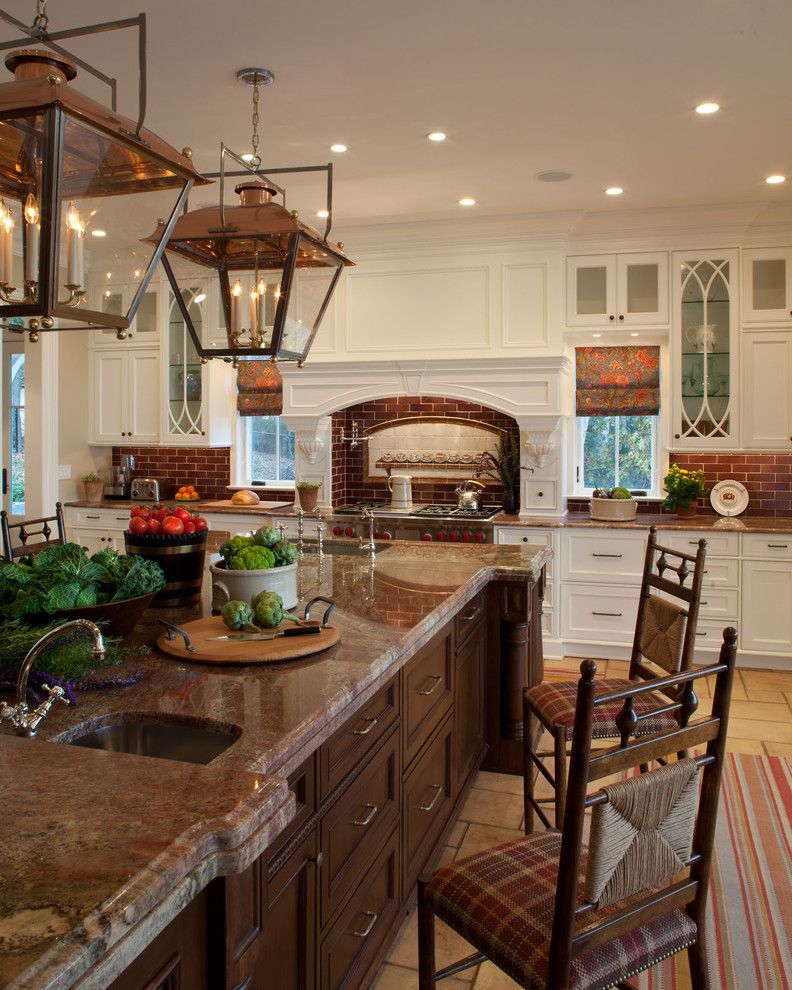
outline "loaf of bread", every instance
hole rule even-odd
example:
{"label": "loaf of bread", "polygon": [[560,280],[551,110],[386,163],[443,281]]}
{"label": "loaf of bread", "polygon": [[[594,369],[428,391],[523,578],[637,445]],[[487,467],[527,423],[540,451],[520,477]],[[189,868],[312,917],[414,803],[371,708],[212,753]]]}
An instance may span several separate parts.
{"label": "loaf of bread", "polygon": [[244,489],[235,492],[233,495],[231,500],[234,505],[246,506],[257,505],[260,500],[258,496],[254,491]]}

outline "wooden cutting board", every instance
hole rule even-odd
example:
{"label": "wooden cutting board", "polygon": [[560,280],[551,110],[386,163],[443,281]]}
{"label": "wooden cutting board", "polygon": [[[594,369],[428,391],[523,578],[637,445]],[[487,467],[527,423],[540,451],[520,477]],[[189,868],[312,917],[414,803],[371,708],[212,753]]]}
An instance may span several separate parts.
{"label": "wooden cutting board", "polygon": [[[164,632],[157,640],[158,647],[168,655],[187,661],[221,664],[250,664],[278,662],[309,656],[327,649],[336,644],[341,638],[340,630],[332,626],[323,627],[318,634],[293,637],[280,637],[270,640],[217,641],[211,638],[226,635],[230,632],[219,616],[211,616],[183,624],[181,628],[187,633],[196,652],[188,652],[183,638],[178,636],[170,640]],[[294,624],[287,622],[277,628],[281,629]]]}

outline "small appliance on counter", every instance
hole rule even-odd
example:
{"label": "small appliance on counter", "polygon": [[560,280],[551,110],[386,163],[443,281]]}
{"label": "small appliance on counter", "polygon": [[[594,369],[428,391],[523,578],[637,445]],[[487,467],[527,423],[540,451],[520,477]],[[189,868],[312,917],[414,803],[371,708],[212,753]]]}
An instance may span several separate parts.
{"label": "small appliance on counter", "polygon": [[412,491],[412,476],[400,474],[391,474],[388,479],[388,488],[391,493],[391,500],[390,509],[397,511],[407,511],[411,510],[413,506]]}
{"label": "small appliance on counter", "polygon": [[110,483],[105,485],[103,494],[106,499],[130,499],[131,476],[136,466],[135,456],[131,455],[123,455],[121,465],[113,465],[110,470]]}
{"label": "small appliance on counter", "polygon": [[160,489],[159,480],[152,478],[137,478],[131,481],[131,499],[138,501],[153,501],[158,502],[160,499]]}

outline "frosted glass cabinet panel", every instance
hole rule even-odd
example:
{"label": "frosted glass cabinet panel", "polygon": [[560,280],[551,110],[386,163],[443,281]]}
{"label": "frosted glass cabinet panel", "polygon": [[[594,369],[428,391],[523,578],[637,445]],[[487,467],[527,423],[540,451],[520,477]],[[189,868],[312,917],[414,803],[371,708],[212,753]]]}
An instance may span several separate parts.
{"label": "frosted glass cabinet panel", "polygon": [[[135,317],[123,343],[129,345],[145,345],[154,346],[159,338],[159,300],[162,290],[158,284],[151,284],[147,289],[142,298]],[[102,312],[123,315],[127,313],[131,304],[135,288],[132,284],[120,284],[107,282],[96,290],[95,300],[96,308]],[[104,328],[93,331],[94,342],[102,345],[109,344],[117,339],[116,330]]]}
{"label": "frosted glass cabinet panel", "polygon": [[666,253],[652,254],[621,255],[617,256],[617,299],[618,319],[633,325],[660,325],[668,323],[668,262]]}
{"label": "frosted glass cabinet panel", "polygon": [[703,257],[681,252],[673,254],[672,269],[674,276],[674,385],[675,391],[673,447],[700,449],[733,446],[737,435],[735,365],[736,316],[732,298],[736,264],[736,252],[724,251]]}
{"label": "frosted glass cabinet panel", "polygon": [[782,322],[792,324],[792,248],[774,248],[770,249],[751,249],[743,252],[743,318],[746,323],[773,323]]}
{"label": "frosted glass cabinet panel", "polygon": [[[203,397],[203,366],[189,333],[176,298],[169,291],[168,298],[169,304],[167,338],[167,439],[193,440],[205,436]],[[202,283],[182,289],[182,297],[198,334],[201,335],[205,302],[207,297],[206,288]]]}
{"label": "frosted glass cabinet panel", "polygon": [[609,255],[575,256],[567,258],[567,326],[668,326],[668,257],[665,252]]}

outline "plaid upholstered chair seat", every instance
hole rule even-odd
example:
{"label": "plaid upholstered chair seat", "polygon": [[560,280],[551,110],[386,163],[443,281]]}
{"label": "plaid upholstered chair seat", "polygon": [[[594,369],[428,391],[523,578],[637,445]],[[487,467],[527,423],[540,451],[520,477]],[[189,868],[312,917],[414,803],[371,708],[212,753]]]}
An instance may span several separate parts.
{"label": "plaid upholstered chair seat", "polygon": [[[526,699],[545,724],[565,726],[566,730],[566,740],[571,740],[573,733],[577,687],[577,682],[555,682],[549,681],[525,691]],[[593,729],[593,738],[614,738],[620,736],[615,720],[624,703],[620,701],[596,708]],[[673,728],[677,723],[673,715],[667,712],[660,712],[641,719],[635,735],[651,734]],[[668,705],[668,698],[656,693],[636,698],[634,709],[637,716],[642,716]],[[597,695],[610,694],[634,686],[638,681],[610,678],[597,684]]]}
{"label": "plaid upholstered chair seat", "polygon": [[[425,888],[425,896],[434,913],[472,943],[494,963],[527,990],[545,989],[561,846],[561,833],[551,831],[535,834],[482,852],[439,869]],[[684,911],[675,910],[582,955],[571,963],[570,990],[598,990],[610,987],[696,942],[696,925]],[[579,891],[582,896],[587,856],[583,850]],[[598,912],[585,915],[587,928],[602,920]]]}

